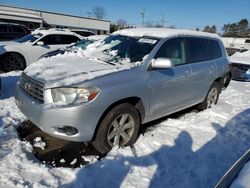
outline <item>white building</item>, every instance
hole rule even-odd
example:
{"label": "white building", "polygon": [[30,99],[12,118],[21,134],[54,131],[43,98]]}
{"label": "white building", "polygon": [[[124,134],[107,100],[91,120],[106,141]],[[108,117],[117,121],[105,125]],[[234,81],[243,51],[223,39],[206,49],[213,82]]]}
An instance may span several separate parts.
{"label": "white building", "polygon": [[37,10],[16,7],[4,5],[0,5],[0,22],[17,23],[25,25],[30,29],[35,29],[41,27],[50,27],[76,29],[84,29],[93,31],[98,34],[105,34],[109,33],[110,27],[110,21],[91,18],[82,17],[78,16],[64,14]]}

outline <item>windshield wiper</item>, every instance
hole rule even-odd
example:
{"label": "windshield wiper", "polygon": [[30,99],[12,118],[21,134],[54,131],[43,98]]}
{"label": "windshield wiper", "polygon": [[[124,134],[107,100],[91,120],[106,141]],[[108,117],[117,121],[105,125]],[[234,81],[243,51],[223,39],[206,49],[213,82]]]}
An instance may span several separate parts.
{"label": "windshield wiper", "polygon": [[114,63],[109,62],[101,59],[99,58],[96,59],[98,60],[111,65],[116,66],[116,64]]}

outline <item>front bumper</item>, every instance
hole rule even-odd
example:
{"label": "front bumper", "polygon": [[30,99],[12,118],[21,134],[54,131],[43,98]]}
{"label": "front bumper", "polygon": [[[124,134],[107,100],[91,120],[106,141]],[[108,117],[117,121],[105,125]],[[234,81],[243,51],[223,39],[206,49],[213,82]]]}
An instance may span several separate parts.
{"label": "front bumper", "polygon": [[[57,106],[50,104],[42,104],[38,101],[36,101],[32,98],[21,88],[19,84],[17,84],[15,99],[17,105],[23,114],[32,122],[42,130],[48,134],[58,138],[73,141],[81,142],[90,141],[94,134],[96,127],[101,116],[105,109],[103,106],[93,104],[94,101],[88,103],[77,105],[61,106]],[[73,135],[68,135],[59,131],[58,132],[58,128],[62,128],[66,126],[75,127],[78,131],[78,133]]]}

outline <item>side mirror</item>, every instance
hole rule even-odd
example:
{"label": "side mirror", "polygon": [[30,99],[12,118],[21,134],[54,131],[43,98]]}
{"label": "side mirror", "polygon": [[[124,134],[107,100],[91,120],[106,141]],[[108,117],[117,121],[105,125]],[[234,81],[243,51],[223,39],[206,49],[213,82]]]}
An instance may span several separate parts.
{"label": "side mirror", "polygon": [[164,69],[171,68],[173,67],[173,63],[172,63],[171,59],[165,58],[158,58],[154,60],[153,60],[151,64],[151,67],[154,69]]}
{"label": "side mirror", "polygon": [[44,42],[42,41],[38,41],[36,44],[39,46],[43,46],[44,44]]}

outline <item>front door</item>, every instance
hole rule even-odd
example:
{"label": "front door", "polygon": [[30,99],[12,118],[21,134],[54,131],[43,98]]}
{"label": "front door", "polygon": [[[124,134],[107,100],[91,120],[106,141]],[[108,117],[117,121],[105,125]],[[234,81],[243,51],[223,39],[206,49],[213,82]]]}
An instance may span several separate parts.
{"label": "front door", "polygon": [[189,64],[187,64],[187,60],[185,44],[185,40],[180,38],[175,39],[171,39],[164,43],[158,51],[154,59],[161,58],[168,58],[172,60],[173,66],[172,68],[164,69],[157,69],[148,71],[147,82],[151,92],[150,109],[151,114],[153,118],[158,118],[177,110],[181,108],[185,108],[189,103],[192,98],[192,84],[190,81],[192,72]]}

